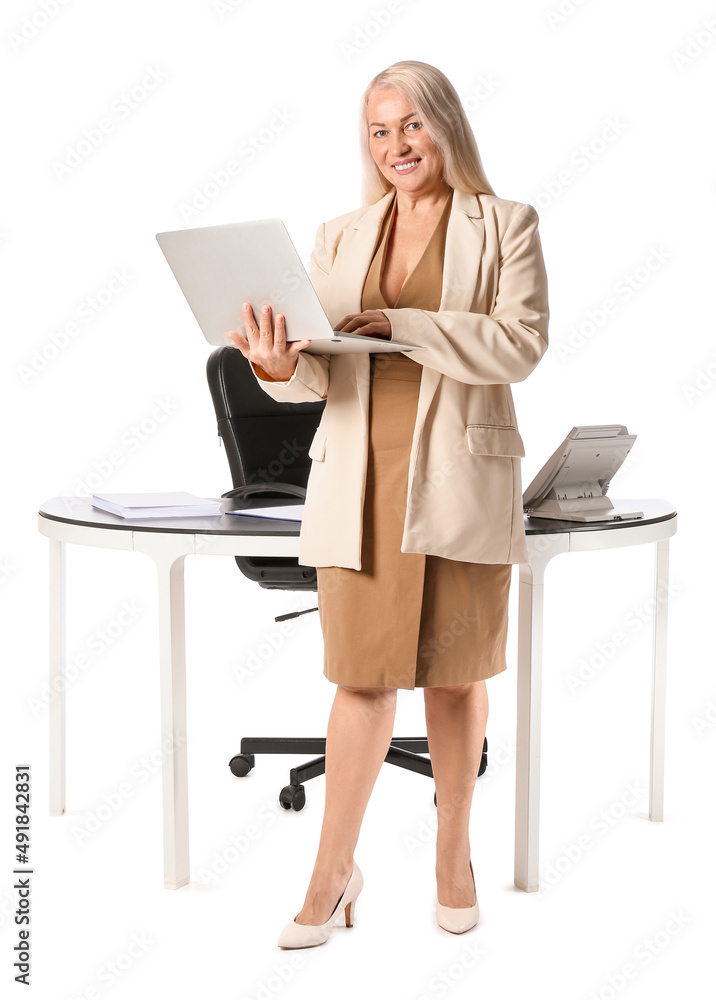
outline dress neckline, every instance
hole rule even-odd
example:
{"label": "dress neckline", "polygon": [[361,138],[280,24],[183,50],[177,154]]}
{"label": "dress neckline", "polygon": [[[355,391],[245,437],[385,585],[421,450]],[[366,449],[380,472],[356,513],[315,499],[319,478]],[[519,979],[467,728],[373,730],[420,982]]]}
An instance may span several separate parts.
{"label": "dress neckline", "polygon": [[395,192],[388,210],[388,221],[380,248],[381,252],[380,271],[378,281],[378,291],[387,308],[396,308],[404,291],[425,258],[443,223],[446,215],[451,208],[454,191],[453,188],[447,198],[440,217],[416,264],[406,277],[398,293],[393,306],[389,307],[382,291],[382,283],[388,245],[394,224],[397,206],[397,189]]}

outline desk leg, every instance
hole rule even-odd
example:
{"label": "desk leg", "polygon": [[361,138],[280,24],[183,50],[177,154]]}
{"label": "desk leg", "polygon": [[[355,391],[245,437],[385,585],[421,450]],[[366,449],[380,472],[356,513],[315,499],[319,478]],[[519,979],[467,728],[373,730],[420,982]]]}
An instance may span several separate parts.
{"label": "desk leg", "polygon": [[655,542],[655,605],[653,635],[653,658],[651,714],[649,815],[650,821],[663,821],[666,687],[666,663],[669,566],[669,538]]}
{"label": "desk leg", "polygon": [[189,858],[188,776],[187,765],[185,619],[184,604],[184,556],[193,550],[193,536],[189,536],[188,549],[178,555],[175,541],[168,547],[165,540],[147,534],[141,541],[141,550],[154,558],[158,575],[158,595],[160,667],[161,732],[164,848],[164,888],[177,889],[190,881]]}
{"label": "desk leg", "polygon": [[542,644],[544,584],[544,566],[539,561],[536,565],[520,564],[519,594],[516,765],[515,837],[514,884],[526,892],[538,891],[539,887],[539,826]]}
{"label": "desk leg", "polygon": [[66,811],[66,709],[65,686],[66,630],[66,605],[65,598],[66,543],[50,538],[50,562],[49,570],[50,582],[49,623],[50,661],[49,681],[50,689],[49,720],[49,774],[50,816],[60,816]]}

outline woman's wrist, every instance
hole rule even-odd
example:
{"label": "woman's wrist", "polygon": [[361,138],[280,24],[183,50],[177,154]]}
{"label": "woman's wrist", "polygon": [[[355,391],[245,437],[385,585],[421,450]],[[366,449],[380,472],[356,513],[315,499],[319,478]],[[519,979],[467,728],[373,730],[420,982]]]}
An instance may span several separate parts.
{"label": "woman's wrist", "polygon": [[296,367],[289,373],[280,376],[272,375],[267,372],[257,363],[252,361],[251,363],[258,377],[262,380],[271,382],[282,381],[288,381],[292,376],[295,373]]}

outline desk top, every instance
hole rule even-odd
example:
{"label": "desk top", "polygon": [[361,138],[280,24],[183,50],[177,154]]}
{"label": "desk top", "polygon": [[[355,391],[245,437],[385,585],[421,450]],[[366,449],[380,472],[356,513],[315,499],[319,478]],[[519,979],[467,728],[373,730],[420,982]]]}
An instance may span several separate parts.
{"label": "desk top", "polygon": [[[126,519],[93,507],[90,498],[72,497],[55,497],[44,502],[39,509],[39,514],[49,519],[92,527],[113,528],[120,530],[196,534],[222,534],[256,536],[299,536],[301,523],[260,517],[251,518],[225,513],[235,507],[235,500],[220,499],[222,514],[208,517]],[[573,532],[614,530],[667,520],[677,515],[675,508],[666,500],[620,500],[611,498],[615,509],[625,511],[642,510],[644,518],[610,522],[597,522],[585,523],[524,516],[526,535],[551,534]],[[255,499],[245,509],[266,505],[266,499]],[[270,500],[271,505],[284,506],[281,500]],[[284,505],[291,506],[296,501],[289,501]]]}
{"label": "desk top", "polygon": [[657,499],[645,499],[629,500],[610,498],[616,513],[623,512],[642,511],[644,516],[640,518],[626,518],[620,521],[594,522],[587,523],[552,519],[524,515],[525,530],[527,535],[554,534],[566,532],[603,531],[654,523],[667,520],[676,516],[676,510],[668,501]]}
{"label": "desk top", "polygon": [[[288,522],[273,518],[247,517],[224,513],[237,507],[236,501],[230,498],[206,498],[221,502],[221,514],[212,516],[139,519],[121,517],[92,506],[91,498],[71,497],[55,497],[42,504],[38,511],[41,516],[74,524],[131,531],[164,532],[195,534],[222,534],[256,536],[298,536],[300,532],[300,521]],[[253,507],[270,506],[293,506],[301,501],[259,498],[246,503],[241,509],[249,510]]]}

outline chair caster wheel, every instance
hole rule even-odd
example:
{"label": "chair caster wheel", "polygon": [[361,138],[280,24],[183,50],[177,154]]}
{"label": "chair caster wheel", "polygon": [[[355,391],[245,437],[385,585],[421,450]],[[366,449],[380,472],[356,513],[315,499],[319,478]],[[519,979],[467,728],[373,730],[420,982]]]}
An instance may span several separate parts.
{"label": "chair caster wheel", "polygon": [[295,786],[289,785],[283,788],[279,795],[279,801],[282,807],[287,810],[293,809],[295,811],[299,811],[304,807],[306,799],[304,785],[299,785]]}
{"label": "chair caster wheel", "polygon": [[236,777],[243,777],[249,774],[255,763],[255,759],[253,754],[240,754],[233,757],[229,763],[230,770]]}

